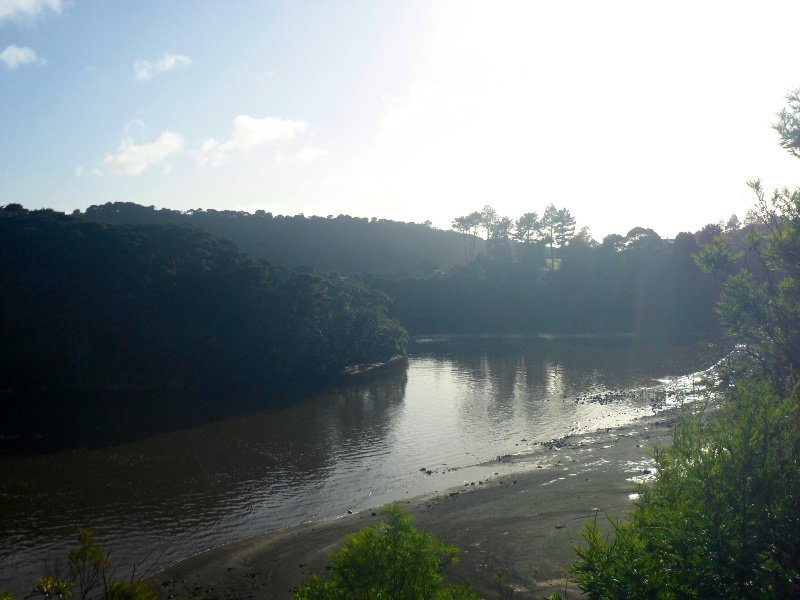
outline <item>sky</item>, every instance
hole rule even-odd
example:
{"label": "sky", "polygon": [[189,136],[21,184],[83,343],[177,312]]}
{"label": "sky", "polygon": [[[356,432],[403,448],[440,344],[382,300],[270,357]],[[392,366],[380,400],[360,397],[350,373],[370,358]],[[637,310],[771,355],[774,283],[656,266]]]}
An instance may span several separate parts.
{"label": "sky", "polygon": [[209,208],[327,216],[339,214],[423,222],[448,230],[453,218],[489,206],[513,219],[551,204],[568,209],[597,239],[638,226],[653,228],[665,238],[748,212],[755,201],[745,182],[760,177],[767,188],[800,185],[800,162],[781,149],[771,127],[789,89],[800,86],[799,2],[686,2],[444,0],[236,1],[0,0],[0,205],[17,202],[30,209],[45,207],[67,212],[115,200],[183,210]]}

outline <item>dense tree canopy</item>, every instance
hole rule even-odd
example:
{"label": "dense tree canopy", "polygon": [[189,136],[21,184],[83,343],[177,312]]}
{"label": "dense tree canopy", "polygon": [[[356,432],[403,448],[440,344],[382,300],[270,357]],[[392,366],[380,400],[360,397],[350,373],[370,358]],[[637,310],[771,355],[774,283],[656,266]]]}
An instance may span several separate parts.
{"label": "dense tree canopy", "polygon": [[[479,255],[465,267],[425,277],[366,277],[368,283],[385,291],[393,300],[392,313],[413,332],[657,332],[661,333],[715,331],[718,326],[712,308],[720,288],[720,282],[702,272],[691,259],[706,231],[679,234],[674,241],[664,240],[652,229],[636,227],[624,235],[609,235],[598,245],[585,227],[574,234],[575,221],[569,211],[551,206],[544,211],[565,222],[550,221],[551,233],[533,212],[518,218],[510,235],[487,240],[488,254]],[[550,245],[551,235],[559,239]]]}
{"label": "dense tree canopy", "polygon": [[386,297],[346,278],[294,272],[251,260],[232,244],[202,231],[176,226],[114,226],[80,221],[49,210],[28,212],[24,210],[0,210],[0,339],[0,390],[65,387],[131,389],[144,387],[277,386],[293,381],[333,377],[350,364],[380,362],[405,351],[405,331],[386,315]]}
{"label": "dense tree canopy", "polygon": [[465,263],[465,242],[469,249],[468,257],[483,249],[483,241],[474,237],[478,226],[472,214],[464,232],[471,234],[468,241],[453,231],[440,231],[424,224],[407,223],[381,219],[368,219],[343,215],[322,217],[298,215],[292,216],[275,215],[262,210],[252,214],[242,211],[203,209],[181,211],[144,206],[132,203],[117,202],[91,206],[77,215],[86,220],[112,224],[175,224],[201,228],[221,238],[230,240],[254,259],[265,259],[278,266],[312,268],[318,272],[402,274],[425,274],[437,269],[446,270]]}
{"label": "dense tree canopy", "polygon": [[[576,219],[568,209],[550,204],[538,212],[528,212],[515,219],[500,214],[491,206],[454,218],[451,233],[419,225],[345,217],[277,217],[263,211],[252,214],[229,211],[198,210],[182,212],[123,203],[89,207],[80,217],[110,223],[188,223],[230,239],[253,256],[281,264],[303,265],[308,272],[338,271],[360,273],[365,282],[384,291],[393,301],[390,311],[414,332],[515,331],[690,331],[714,329],[716,321],[711,309],[719,287],[718,282],[700,272],[690,259],[691,253],[723,231],[714,223],[695,235],[682,233],[674,243],[660,238],[654,230],[639,226],[626,235],[608,235],[601,246],[595,243],[586,227],[576,233]],[[691,248],[682,242],[692,239]]]}
{"label": "dense tree canopy", "polygon": [[747,239],[746,250],[737,250],[726,237],[718,236],[696,258],[705,271],[728,275],[717,309],[723,325],[728,333],[744,344],[744,348],[757,363],[762,375],[768,372],[776,384],[791,387],[800,371],[800,190],[776,189],[769,200],[759,181],[749,183],[757,196],[758,227]]}

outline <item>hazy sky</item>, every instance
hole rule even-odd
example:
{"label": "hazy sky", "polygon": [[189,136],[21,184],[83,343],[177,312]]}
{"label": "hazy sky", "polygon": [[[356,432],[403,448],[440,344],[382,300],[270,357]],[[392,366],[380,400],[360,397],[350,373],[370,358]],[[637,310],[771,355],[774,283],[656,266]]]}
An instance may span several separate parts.
{"label": "hazy sky", "polygon": [[746,212],[753,200],[744,182],[760,176],[768,187],[800,184],[800,162],[781,150],[771,126],[789,88],[800,85],[800,2],[614,2],[391,1],[247,2],[72,0],[0,0],[0,202],[68,211],[114,200],[174,208],[263,209],[278,214],[343,214],[432,223],[446,229],[454,217],[490,204],[512,219],[550,203],[568,208],[597,237],[641,225],[667,236]]}

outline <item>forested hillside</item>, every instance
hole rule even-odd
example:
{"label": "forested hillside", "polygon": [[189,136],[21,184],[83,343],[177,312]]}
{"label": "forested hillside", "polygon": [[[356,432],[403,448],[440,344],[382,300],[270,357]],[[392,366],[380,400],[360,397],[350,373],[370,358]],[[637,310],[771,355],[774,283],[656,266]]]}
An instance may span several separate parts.
{"label": "forested hillside", "polygon": [[[88,207],[85,212],[76,214],[86,220],[112,224],[182,224],[204,229],[220,237],[231,240],[254,258],[267,260],[279,266],[313,268],[319,272],[405,274],[422,274],[463,265],[466,259],[463,238],[455,232],[437,230],[427,225],[347,216],[327,217],[284,216],[258,211],[254,214],[241,211],[193,210],[183,212],[118,202]],[[485,242],[476,238],[475,242],[480,250]]]}
{"label": "forested hillside", "polygon": [[183,388],[274,389],[289,383],[331,378],[351,364],[381,361],[405,352],[406,334],[400,325],[386,316],[386,297],[346,278],[298,273],[252,260],[231,243],[206,232],[174,225],[111,225],[87,222],[49,210],[28,211],[15,204],[0,211],[0,390],[5,392],[26,390]]}
{"label": "forested hillside", "polygon": [[[430,332],[643,333],[690,333],[715,331],[719,328],[712,308],[721,288],[718,280],[698,269],[691,256],[723,231],[712,224],[696,234],[682,233],[673,240],[663,240],[653,230],[637,228],[624,235],[609,235],[599,244],[583,233],[573,236],[554,249],[547,236],[527,243],[515,242],[506,237],[488,239],[489,256],[479,255],[467,266],[447,273],[420,277],[367,276],[367,283],[384,291],[393,299],[392,312],[412,333]],[[730,236],[736,239],[743,236],[732,231]]]}
{"label": "forested hillside", "polygon": [[[203,210],[182,212],[127,203],[111,203],[89,207],[79,218],[106,223],[148,224],[185,223],[231,240],[252,256],[310,271],[359,274],[366,285],[383,290],[392,300],[390,313],[413,332],[635,332],[664,333],[712,331],[718,328],[712,305],[720,290],[719,283],[696,267],[691,256],[724,230],[712,224],[695,233],[680,233],[675,240],[664,240],[652,229],[636,227],[624,235],[612,234],[597,243],[585,228],[575,233],[575,219],[567,209],[548,206],[541,214],[528,213],[515,220],[498,215],[491,206],[453,220],[454,231],[443,232],[424,225],[344,216],[335,217],[274,216],[270,213]],[[739,224],[730,222],[726,233],[736,238]]]}

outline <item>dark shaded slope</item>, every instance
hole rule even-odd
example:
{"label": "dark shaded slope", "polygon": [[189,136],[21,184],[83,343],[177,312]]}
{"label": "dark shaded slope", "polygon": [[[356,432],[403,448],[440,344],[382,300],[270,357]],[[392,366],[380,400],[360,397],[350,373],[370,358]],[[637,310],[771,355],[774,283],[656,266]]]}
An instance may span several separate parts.
{"label": "dark shaded slope", "polygon": [[342,277],[324,277],[294,272],[253,261],[232,244],[203,231],[173,225],[117,226],[86,222],[49,210],[28,212],[15,204],[0,212],[0,450],[44,451],[63,447],[113,444],[205,422],[240,412],[291,401],[319,384],[342,377],[345,366],[385,361],[405,351],[407,334],[399,324],[386,316],[386,296]]}
{"label": "dark shaded slope", "polygon": [[348,364],[384,360],[404,350],[405,332],[385,315],[385,296],[342,278],[299,274],[252,261],[234,246],[205,232],[177,226],[115,226],[84,222],[50,211],[5,211],[0,211],[0,318],[0,390],[71,388],[112,389],[279,386],[293,381],[322,379],[337,375]]}
{"label": "dark shaded slope", "polygon": [[442,274],[414,277],[364,276],[368,284],[383,291],[393,298],[392,313],[413,333],[631,333],[652,334],[721,333],[713,308],[721,283],[695,266],[691,255],[700,248],[691,234],[681,234],[675,242],[659,239],[621,239],[628,242],[615,247],[608,244],[589,246],[574,240],[560,250],[560,265],[553,271],[545,264],[529,264],[508,255],[494,258],[479,257],[467,266]]}
{"label": "dark shaded slope", "polygon": [[[358,272],[419,274],[449,269],[465,262],[464,236],[452,231],[442,231],[420,224],[352,217],[344,215],[336,217],[274,216],[261,210],[255,214],[237,211],[195,210],[185,212],[141,206],[133,203],[108,203],[87,208],[80,216],[87,220],[115,224],[184,224],[205,229],[221,237],[232,240],[251,256],[268,260],[278,265],[293,267],[308,267],[324,272],[354,273]],[[477,250],[481,251],[484,241],[476,238]]]}

